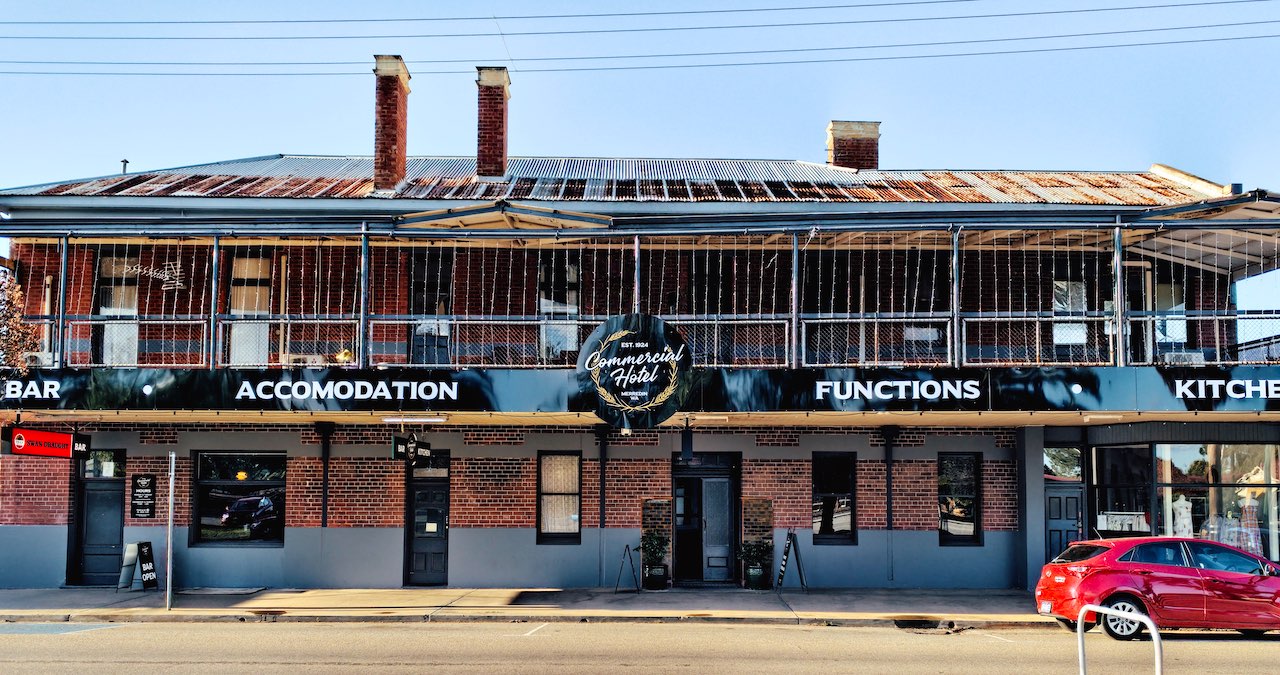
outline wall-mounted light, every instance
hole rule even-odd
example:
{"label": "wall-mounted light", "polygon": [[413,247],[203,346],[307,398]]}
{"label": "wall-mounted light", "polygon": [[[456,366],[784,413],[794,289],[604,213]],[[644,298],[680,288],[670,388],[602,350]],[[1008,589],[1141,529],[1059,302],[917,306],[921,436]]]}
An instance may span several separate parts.
{"label": "wall-mounted light", "polygon": [[430,416],[428,417],[383,417],[382,421],[389,424],[412,423],[443,423],[447,422],[447,417],[441,416]]}
{"label": "wall-mounted light", "polygon": [[9,220],[12,218],[12,214],[10,210],[6,207],[0,207],[0,220]]}
{"label": "wall-mounted light", "polygon": [[1114,421],[1123,419],[1123,415],[1117,414],[1087,414],[1083,416],[1083,421],[1087,423],[1094,421]]}
{"label": "wall-mounted light", "polygon": [[350,364],[354,359],[354,354],[350,349],[344,348],[333,354],[333,359],[336,363],[345,365],[346,364]]}

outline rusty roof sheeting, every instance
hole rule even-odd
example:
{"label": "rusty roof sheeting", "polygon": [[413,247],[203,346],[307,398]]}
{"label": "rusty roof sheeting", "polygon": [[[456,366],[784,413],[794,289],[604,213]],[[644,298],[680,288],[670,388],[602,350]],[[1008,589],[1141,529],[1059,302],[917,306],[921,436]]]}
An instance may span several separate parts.
{"label": "rusty roof sheeting", "polygon": [[[1198,201],[1211,196],[1150,172],[925,171],[851,170],[803,161],[775,160],[577,158],[511,158],[505,179],[485,182],[476,178],[474,157],[410,157],[405,178],[394,197],[408,199],[490,201],[495,200],[637,202],[862,202],[1166,206]],[[0,190],[0,196],[261,197],[296,199],[325,198],[362,198],[372,196],[372,157],[273,155],[155,171]]]}

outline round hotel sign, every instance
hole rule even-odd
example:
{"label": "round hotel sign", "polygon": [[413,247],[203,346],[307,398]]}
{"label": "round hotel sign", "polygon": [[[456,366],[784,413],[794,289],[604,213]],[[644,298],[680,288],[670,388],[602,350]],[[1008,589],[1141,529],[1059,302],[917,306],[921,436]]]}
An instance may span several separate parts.
{"label": "round hotel sign", "polygon": [[676,329],[658,318],[640,314],[610,317],[589,336],[580,351],[578,369],[587,376],[598,399],[596,414],[603,420],[617,428],[647,428],[655,426],[675,413],[683,403],[688,390],[692,358],[683,340]]}

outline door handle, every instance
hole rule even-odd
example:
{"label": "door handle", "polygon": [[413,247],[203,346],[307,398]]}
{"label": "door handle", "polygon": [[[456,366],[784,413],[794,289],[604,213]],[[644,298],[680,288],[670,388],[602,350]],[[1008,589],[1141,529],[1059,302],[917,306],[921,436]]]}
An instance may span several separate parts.
{"label": "door handle", "polygon": [[1137,569],[1136,574],[1146,576],[1153,574],[1153,572],[1149,570],[1138,570]]}

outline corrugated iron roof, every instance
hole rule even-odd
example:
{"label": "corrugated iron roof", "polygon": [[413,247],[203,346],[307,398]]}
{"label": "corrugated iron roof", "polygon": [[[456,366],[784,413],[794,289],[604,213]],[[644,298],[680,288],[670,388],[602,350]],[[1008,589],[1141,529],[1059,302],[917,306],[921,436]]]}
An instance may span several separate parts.
{"label": "corrugated iron roof", "polygon": [[[511,158],[504,181],[477,180],[474,159],[470,157],[410,157],[405,179],[394,197],[429,200],[481,200],[667,202],[906,202],[1144,206],[1169,206],[1215,197],[1150,172],[925,171],[851,170],[815,163],[787,160],[572,158]],[[273,155],[139,173],[0,190],[0,196],[74,196],[364,198],[372,194],[372,157]]]}

